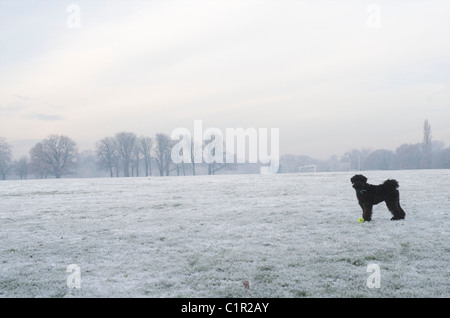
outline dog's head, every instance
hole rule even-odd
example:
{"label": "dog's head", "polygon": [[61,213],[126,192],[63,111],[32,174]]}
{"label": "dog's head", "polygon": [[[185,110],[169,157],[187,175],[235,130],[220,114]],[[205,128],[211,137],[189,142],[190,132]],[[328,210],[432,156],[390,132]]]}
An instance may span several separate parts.
{"label": "dog's head", "polygon": [[359,174],[352,177],[350,180],[354,189],[358,190],[362,190],[366,188],[367,180],[368,179],[364,176]]}

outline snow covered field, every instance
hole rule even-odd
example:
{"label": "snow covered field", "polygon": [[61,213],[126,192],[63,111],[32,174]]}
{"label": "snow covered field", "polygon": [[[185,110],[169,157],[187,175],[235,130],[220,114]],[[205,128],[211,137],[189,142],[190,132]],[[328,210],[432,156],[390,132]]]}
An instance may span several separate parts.
{"label": "snow covered field", "polygon": [[[333,173],[267,175],[240,175],[103,179],[76,179],[9,181],[0,182],[0,297],[450,297],[450,170],[363,172],[372,184],[378,184],[388,178],[399,180],[401,205],[407,214],[404,221],[390,221],[390,215],[384,203],[374,207],[373,222],[359,224],[357,220],[361,212],[349,179],[355,172]],[[68,288],[67,279],[72,273],[65,271],[72,263],[80,267],[80,288]],[[369,264],[379,265],[379,289],[367,284],[376,272],[370,270]],[[247,280],[251,282],[248,290],[242,283]]]}

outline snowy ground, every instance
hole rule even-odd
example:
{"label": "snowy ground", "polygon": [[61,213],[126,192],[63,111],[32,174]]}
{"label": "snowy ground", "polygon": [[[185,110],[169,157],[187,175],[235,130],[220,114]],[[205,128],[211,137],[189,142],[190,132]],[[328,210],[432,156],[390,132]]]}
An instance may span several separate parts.
{"label": "snowy ground", "polygon": [[[372,222],[359,224],[357,220],[361,212],[349,180],[354,173],[287,174],[281,175],[244,175],[102,179],[77,179],[10,181],[0,182],[0,297],[450,297],[450,170],[417,171],[380,171],[364,172],[370,183],[378,184],[388,178],[395,178],[400,182],[401,203],[407,214],[404,221],[390,221],[390,214],[383,203],[375,207]],[[80,289],[69,289],[66,282],[71,273],[65,271],[69,264],[79,265],[81,278]],[[365,281],[375,272],[367,271],[369,264],[378,264],[380,271],[380,288],[369,288]],[[243,287],[244,280],[250,280],[250,290]]]}

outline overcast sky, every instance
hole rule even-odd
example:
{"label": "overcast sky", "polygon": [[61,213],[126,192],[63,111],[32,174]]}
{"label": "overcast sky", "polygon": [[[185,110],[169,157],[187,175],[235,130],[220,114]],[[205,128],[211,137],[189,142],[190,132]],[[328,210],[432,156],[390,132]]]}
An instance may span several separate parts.
{"label": "overcast sky", "polygon": [[64,134],[75,140],[81,150],[94,148],[95,141],[122,131],[131,131],[139,135],[153,136],[160,131],[169,134],[177,127],[185,127],[193,132],[194,119],[203,120],[203,128],[280,128],[280,154],[302,154],[324,159],[354,148],[394,149],[403,143],[421,142],[423,121],[427,118],[431,124],[433,139],[443,141],[450,147],[450,1],[294,1],[250,1],[246,0],[158,1],[62,1],[0,0],[0,134],[20,151],[21,145],[38,141],[52,134]]}

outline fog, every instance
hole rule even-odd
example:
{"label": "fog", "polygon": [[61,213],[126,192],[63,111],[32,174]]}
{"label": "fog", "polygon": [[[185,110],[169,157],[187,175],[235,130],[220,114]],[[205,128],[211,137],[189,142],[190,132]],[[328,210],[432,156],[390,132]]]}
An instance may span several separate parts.
{"label": "fog", "polygon": [[428,119],[432,125],[433,139],[450,145],[450,37],[450,3],[446,1],[196,1],[77,1],[72,5],[58,1],[34,2],[36,1],[0,1],[0,134],[13,145],[15,157],[26,154],[35,143],[53,134],[64,134],[76,141],[81,149],[93,149],[96,141],[124,130],[152,137],[160,132],[170,135],[173,130],[182,127],[192,130],[195,120],[202,120],[205,127],[214,127],[223,131],[229,128],[279,128],[280,154],[306,155],[323,159],[361,148],[394,150],[403,143],[421,142],[423,120]]}

